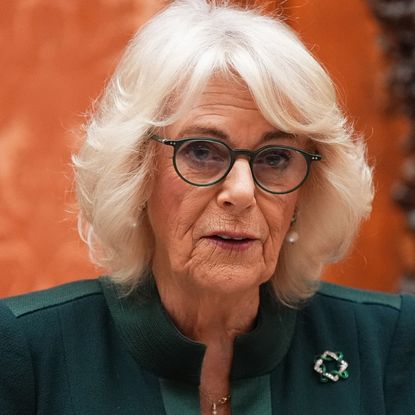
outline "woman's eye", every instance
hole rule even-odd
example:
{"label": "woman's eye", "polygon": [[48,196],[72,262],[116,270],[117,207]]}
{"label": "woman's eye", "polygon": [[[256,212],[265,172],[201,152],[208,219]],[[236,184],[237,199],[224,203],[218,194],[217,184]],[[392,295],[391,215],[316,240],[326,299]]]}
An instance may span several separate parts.
{"label": "woman's eye", "polygon": [[280,151],[274,151],[264,154],[258,161],[268,167],[275,168],[284,168],[289,164],[291,157],[289,151],[284,151],[278,150]]}
{"label": "woman's eye", "polygon": [[193,156],[199,160],[204,160],[208,159],[211,155],[211,149],[209,148],[205,145],[201,144],[196,144],[198,145],[194,145],[189,149],[189,153]]}
{"label": "woman's eye", "polygon": [[198,142],[193,142],[195,143],[190,143],[180,150],[186,158],[201,162],[214,160],[218,157],[219,153],[214,144],[210,143]]}

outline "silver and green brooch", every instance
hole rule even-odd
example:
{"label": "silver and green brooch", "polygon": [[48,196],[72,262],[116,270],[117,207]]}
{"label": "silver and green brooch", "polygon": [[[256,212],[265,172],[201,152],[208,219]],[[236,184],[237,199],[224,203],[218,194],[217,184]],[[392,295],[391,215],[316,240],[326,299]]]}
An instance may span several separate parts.
{"label": "silver and green brooch", "polygon": [[[320,381],[325,383],[329,381],[336,382],[340,379],[346,379],[349,377],[349,373],[347,369],[349,367],[349,363],[343,359],[343,353],[339,352],[325,351],[324,353],[316,357],[314,364],[314,371],[320,375]],[[330,370],[333,366],[334,368]]]}

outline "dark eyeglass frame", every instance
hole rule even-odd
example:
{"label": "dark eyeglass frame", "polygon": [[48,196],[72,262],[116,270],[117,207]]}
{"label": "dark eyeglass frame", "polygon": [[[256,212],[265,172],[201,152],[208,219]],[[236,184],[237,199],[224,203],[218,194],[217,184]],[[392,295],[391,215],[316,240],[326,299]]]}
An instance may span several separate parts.
{"label": "dark eyeglass frame", "polygon": [[[237,157],[244,156],[248,158],[252,176],[254,181],[258,187],[267,192],[273,194],[285,194],[293,192],[303,185],[310,173],[310,169],[312,161],[319,161],[323,158],[320,154],[312,153],[293,147],[284,145],[266,145],[254,151],[246,149],[233,149],[223,141],[211,138],[201,137],[190,137],[181,139],[173,140],[153,134],[149,136],[150,138],[161,144],[172,146],[174,150],[173,155],[173,165],[175,170],[179,177],[187,183],[194,186],[201,187],[206,187],[214,185],[225,179],[226,177],[232,169]],[[228,149],[230,156],[230,162],[228,168],[220,178],[212,182],[202,184],[191,182],[182,175],[176,164],[176,155],[181,146],[191,141],[196,142],[209,142],[222,145]],[[301,182],[292,189],[282,192],[278,192],[272,191],[263,186],[258,180],[254,172],[254,162],[257,155],[267,149],[272,149],[291,150],[300,153],[306,161],[307,169],[305,176]]]}

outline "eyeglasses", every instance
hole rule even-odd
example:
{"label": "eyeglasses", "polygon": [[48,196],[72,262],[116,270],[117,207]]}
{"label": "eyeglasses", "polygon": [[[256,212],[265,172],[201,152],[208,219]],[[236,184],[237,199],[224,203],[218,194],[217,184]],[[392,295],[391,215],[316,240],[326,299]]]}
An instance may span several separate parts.
{"label": "eyeglasses", "polygon": [[318,154],[313,154],[293,147],[282,145],[269,145],[262,147],[255,151],[244,149],[233,149],[223,142],[215,139],[207,138],[187,138],[175,140],[166,139],[156,135],[151,135],[152,139],[162,144],[174,147],[173,164],[178,175],[186,182],[195,186],[208,186],[215,185],[226,177],[231,170],[237,157],[243,156],[248,158],[253,178],[256,184],[265,191],[274,194],[286,194],[298,189],[305,181],[309,174],[312,161],[320,161],[322,157]]}

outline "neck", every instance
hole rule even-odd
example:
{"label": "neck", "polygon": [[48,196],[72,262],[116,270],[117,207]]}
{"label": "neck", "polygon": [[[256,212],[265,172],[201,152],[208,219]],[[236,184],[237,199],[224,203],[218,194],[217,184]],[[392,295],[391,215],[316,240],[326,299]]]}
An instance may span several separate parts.
{"label": "neck", "polygon": [[160,281],[156,279],[161,301],[176,325],[184,335],[207,346],[228,343],[233,343],[236,336],[249,332],[253,328],[258,311],[259,303],[259,286],[247,292],[237,293],[207,291],[206,289],[184,288],[165,281]]}
{"label": "neck", "polygon": [[230,395],[230,377],[232,362],[234,341],[237,336],[248,332],[253,328],[259,307],[259,287],[240,293],[216,292],[212,290],[200,289],[193,287],[184,289],[174,284],[170,281],[158,281],[156,276],[157,284],[161,300],[168,313],[182,333],[188,337],[203,344],[207,347],[202,366],[200,382],[200,402],[202,415],[216,413],[225,415],[230,413],[230,403],[226,402],[218,407],[217,411],[213,413],[212,404]]}

